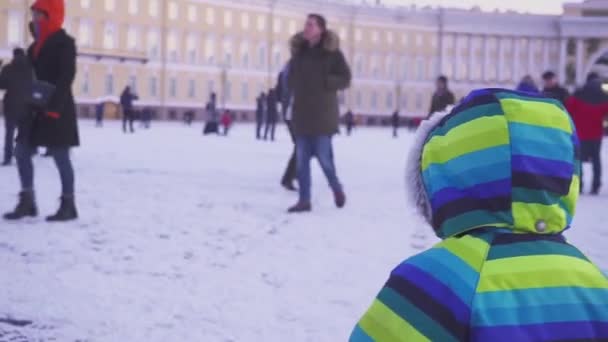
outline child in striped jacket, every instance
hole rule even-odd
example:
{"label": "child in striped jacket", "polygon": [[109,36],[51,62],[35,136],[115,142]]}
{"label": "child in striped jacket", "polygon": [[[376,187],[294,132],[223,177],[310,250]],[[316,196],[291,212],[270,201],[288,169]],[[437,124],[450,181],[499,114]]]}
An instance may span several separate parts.
{"label": "child in striped jacket", "polygon": [[421,213],[443,241],[433,248],[407,260],[396,268],[372,305],[352,332],[350,342],[485,341],[497,342],[556,341],[608,341],[608,281],[598,268],[564,238],[563,232],[570,227],[579,193],[580,175],[579,142],[573,124],[561,103],[541,96],[499,89],[486,89],[473,92],[449,114],[437,115],[422,125],[407,173],[409,191]]}

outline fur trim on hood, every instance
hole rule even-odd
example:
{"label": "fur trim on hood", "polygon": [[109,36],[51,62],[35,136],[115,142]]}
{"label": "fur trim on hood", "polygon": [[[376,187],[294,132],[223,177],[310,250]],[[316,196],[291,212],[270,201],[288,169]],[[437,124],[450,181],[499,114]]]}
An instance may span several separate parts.
{"label": "fur trim on hood", "polygon": [[[329,52],[334,52],[339,50],[340,46],[340,38],[335,32],[331,30],[327,30],[321,42],[323,49]],[[292,56],[298,55],[308,43],[307,42],[303,35],[303,31],[291,37],[290,42],[290,48]]]}

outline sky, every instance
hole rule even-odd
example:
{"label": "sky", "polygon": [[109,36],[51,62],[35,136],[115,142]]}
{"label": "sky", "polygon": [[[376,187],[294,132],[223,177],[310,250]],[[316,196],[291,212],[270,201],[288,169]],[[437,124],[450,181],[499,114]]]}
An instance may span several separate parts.
{"label": "sky", "polygon": [[[478,6],[484,10],[488,11],[492,11],[496,9],[505,10],[516,10],[522,12],[549,14],[558,14],[562,13],[562,7],[564,3],[571,2],[582,2],[582,0],[495,0],[382,0],[383,3],[399,5],[406,5],[415,4],[419,6],[432,5],[432,6],[459,7],[469,8],[474,6]],[[372,0],[367,1],[372,2]]]}

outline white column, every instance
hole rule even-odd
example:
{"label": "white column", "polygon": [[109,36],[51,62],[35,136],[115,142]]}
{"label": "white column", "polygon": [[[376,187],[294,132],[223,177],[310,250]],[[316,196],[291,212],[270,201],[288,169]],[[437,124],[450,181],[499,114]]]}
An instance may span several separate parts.
{"label": "white column", "polygon": [[551,68],[549,58],[550,54],[550,50],[551,44],[550,46],[551,41],[549,39],[545,39],[543,42],[543,73]]}
{"label": "white column", "polygon": [[559,57],[559,69],[557,73],[558,73],[561,82],[565,83],[566,81],[567,51],[567,46],[568,40],[565,38],[561,38],[559,42],[560,46]]}
{"label": "white column", "polygon": [[533,74],[535,70],[535,59],[535,49],[536,47],[535,40],[529,37],[528,42],[528,59],[527,74]]}
{"label": "white column", "polygon": [[584,81],[586,77],[586,75],[584,75],[585,70],[584,69],[584,63],[583,59],[584,55],[584,40],[580,38],[579,37],[576,41],[576,75],[577,85],[581,85]]}
{"label": "white column", "polygon": [[474,79],[474,75],[473,71],[476,57],[476,51],[475,51],[473,42],[474,40],[474,36],[469,34],[468,39],[468,75],[467,77],[468,81],[472,81]]}
{"label": "white column", "polygon": [[516,81],[520,78],[521,78],[520,72],[521,58],[521,53],[520,38],[515,37],[513,40],[513,49],[514,53],[513,60],[513,65],[512,78],[515,82]]}
{"label": "white column", "polygon": [[504,44],[503,40],[504,38],[499,36],[498,38],[497,36],[497,45],[498,61],[496,65],[496,79],[498,83],[502,83],[503,79],[504,69],[505,60],[504,55]]}
{"label": "white column", "polygon": [[483,53],[482,70],[482,81],[485,82],[488,80],[488,69],[490,57],[490,54],[488,41],[488,37],[486,34],[482,39],[482,49]]}

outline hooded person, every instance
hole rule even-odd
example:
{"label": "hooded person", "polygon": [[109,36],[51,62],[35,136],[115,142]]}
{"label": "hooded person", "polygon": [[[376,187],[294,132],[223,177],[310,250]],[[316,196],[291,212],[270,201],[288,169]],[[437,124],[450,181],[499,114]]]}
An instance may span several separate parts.
{"label": "hooded person", "polygon": [[455,105],[455,95],[450,91],[449,86],[449,79],[445,76],[439,76],[436,81],[436,90],[433,95],[431,101],[431,105],[429,111],[429,118],[436,113],[444,111],[450,106]]}
{"label": "hooded person", "polygon": [[47,221],[66,221],[76,219],[78,215],[76,209],[74,198],[74,172],[70,158],[70,148],[79,145],[79,138],[75,104],[71,88],[76,74],[76,50],[75,41],[62,28],[65,15],[65,0],[37,0],[31,7],[33,19],[30,26],[35,42],[28,48],[28,56],[31,62],[37,79],[51,84],[55,87],[46,109],[34,111],[30,127],[25,127],[19,131],[17,139],[16,156],[21,186],[20,200],[14,211],[3,215],[6,220],[16,220],[31,216],[37,216],[38,212],[34,197],[34,174],[32,158],[39,146],[46,147],[52,156],[59,171],[62,187],[61,204],[57,214],[47,217]]}
{"label": "hooded person", "polygon": [[516,90],[521,92],[525,92],[533,94],[538,94],[541,92],[540,91],[536,84],[531,76],[527,75],[520,81],[520,82],[517,87]]}
{"label": "hooded person", "polygon": [[350,342],[485,341],[499,342],[552,341],[608,341],[608,281],[598,268],[563,236],[572,223],[579,192],[579,169],[578,140],[573,123],[559,101],[529,94],[499,89],[486,89],[473,92],[448,114],[436,115],[422,125],[415,141],[407,171],[408,190],[411,200],[442,242],[431,249],[414,256],[395,268],[374,302],[352,333]]}

